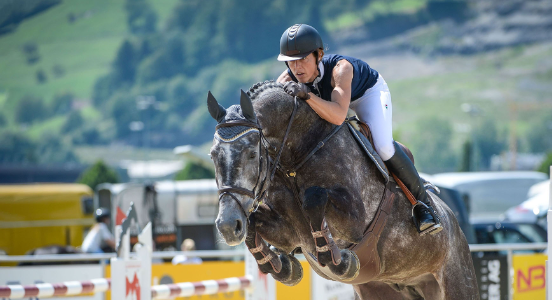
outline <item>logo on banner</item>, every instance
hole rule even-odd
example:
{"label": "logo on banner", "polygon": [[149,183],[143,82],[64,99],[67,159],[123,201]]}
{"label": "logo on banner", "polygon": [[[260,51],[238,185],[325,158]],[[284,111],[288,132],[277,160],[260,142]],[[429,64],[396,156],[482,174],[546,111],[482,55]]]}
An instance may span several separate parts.
{"label": "logo on banner", "polygon": [[127,276],[126,279],[126,297],[128,300],[129,294],[132,300],[132,294],[136,294],[136,300],[140,300],[140,283],[138,277],[136,273],[134,273],[134,277],[131,283],[128,278]]}
{"label": "logo on banner", "polygon": [[517,286],[517,290],[520,292],[524,292],[541,289],[545,289],[545,267],[542,265],[533,266],[528,268],[525,274],[522,269],[517,270],[517,279],[518,277]]}

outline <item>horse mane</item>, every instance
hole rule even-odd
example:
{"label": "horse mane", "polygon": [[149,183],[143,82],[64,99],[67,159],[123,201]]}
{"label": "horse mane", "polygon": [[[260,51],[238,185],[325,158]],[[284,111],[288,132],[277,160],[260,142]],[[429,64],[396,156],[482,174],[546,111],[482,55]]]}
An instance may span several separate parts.
{"label": "horse mane", "polygon": [[278,89],[283,92],[283,85],[280,83],[278,83],[273,80],[268,80],[263,82],[259,82],[252,86],[247,92],[248,96],[250,97],[253,102],[258,99],[261,94],[266,91],[274,89]]}

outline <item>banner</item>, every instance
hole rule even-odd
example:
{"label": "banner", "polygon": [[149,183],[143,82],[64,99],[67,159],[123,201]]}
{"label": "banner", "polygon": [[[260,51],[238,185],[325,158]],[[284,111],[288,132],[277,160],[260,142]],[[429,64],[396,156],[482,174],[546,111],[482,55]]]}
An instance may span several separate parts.
{"label": "banner", "polygon": [[312,299],[321,300],[355,300],[355,294],[352,285],[338,282],[334,281],[327,280],[321,277],[314,272],[312,274]]}
{"label": "banner", "polygon": [[472,253],[472,257],[477,278],[481,300],[508,300],[508,267],[507,256],[489,253],[482,256],[480,252]]}
{"label": "banner", "polygon": [[514,255],[513,260],[514,280],[513,284],[514,292],[514,300],[524,300],[545,299],[546,295],[545,284],[546,286],[546,280],[545,276],[546,272],[545,267],[545,263],[547,259],[547,255],[541,254],[530,254],[526,255]]}

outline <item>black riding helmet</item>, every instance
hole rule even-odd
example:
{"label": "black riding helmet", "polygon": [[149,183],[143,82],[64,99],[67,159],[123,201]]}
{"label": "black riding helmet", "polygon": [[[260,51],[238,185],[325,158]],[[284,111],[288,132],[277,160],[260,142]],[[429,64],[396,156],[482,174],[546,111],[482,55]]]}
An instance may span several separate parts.
{"label": "black riding helmet", "polygon": [[105,218],[109,218],[111,215],[110,210],[105,208],[98,208],[95,213],[95,218],[97,222],[103,222],[101,221]]}
{"label": "black riding helmet", "polygon": [[287,29],[283,34],[280,41],[280,53],[278,57],[278,61],[291,61],[301,59],[307,56],[318,49],[323,48],[322,38],[316,29],[306,24],[295,24]]}

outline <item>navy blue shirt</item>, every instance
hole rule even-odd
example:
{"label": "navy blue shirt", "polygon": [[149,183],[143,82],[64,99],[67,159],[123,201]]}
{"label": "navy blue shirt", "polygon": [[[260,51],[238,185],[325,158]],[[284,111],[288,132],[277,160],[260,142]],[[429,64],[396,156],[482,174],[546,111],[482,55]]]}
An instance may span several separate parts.
{"label": "navy blue shirt", "polygon": [[[351,57],[334,54],[326,54],[322,59],[323,68],[324,68],[322,77],[315,86],[307,84],[313,93],[323,99],[331,102],[331,95],[333,88],[331,84],[331,80],[334,68],[338,61],[345,59],[353,66],[353,76],[351,88],[351,101],[357,100],[359,98],[365,93],[365,91],[374,86],[377,81],[379,75],[377,71],[373,69],[364,61]],[[299,82],[298,81],[289,68],[288,69],[288,73],[294,82]]]}

